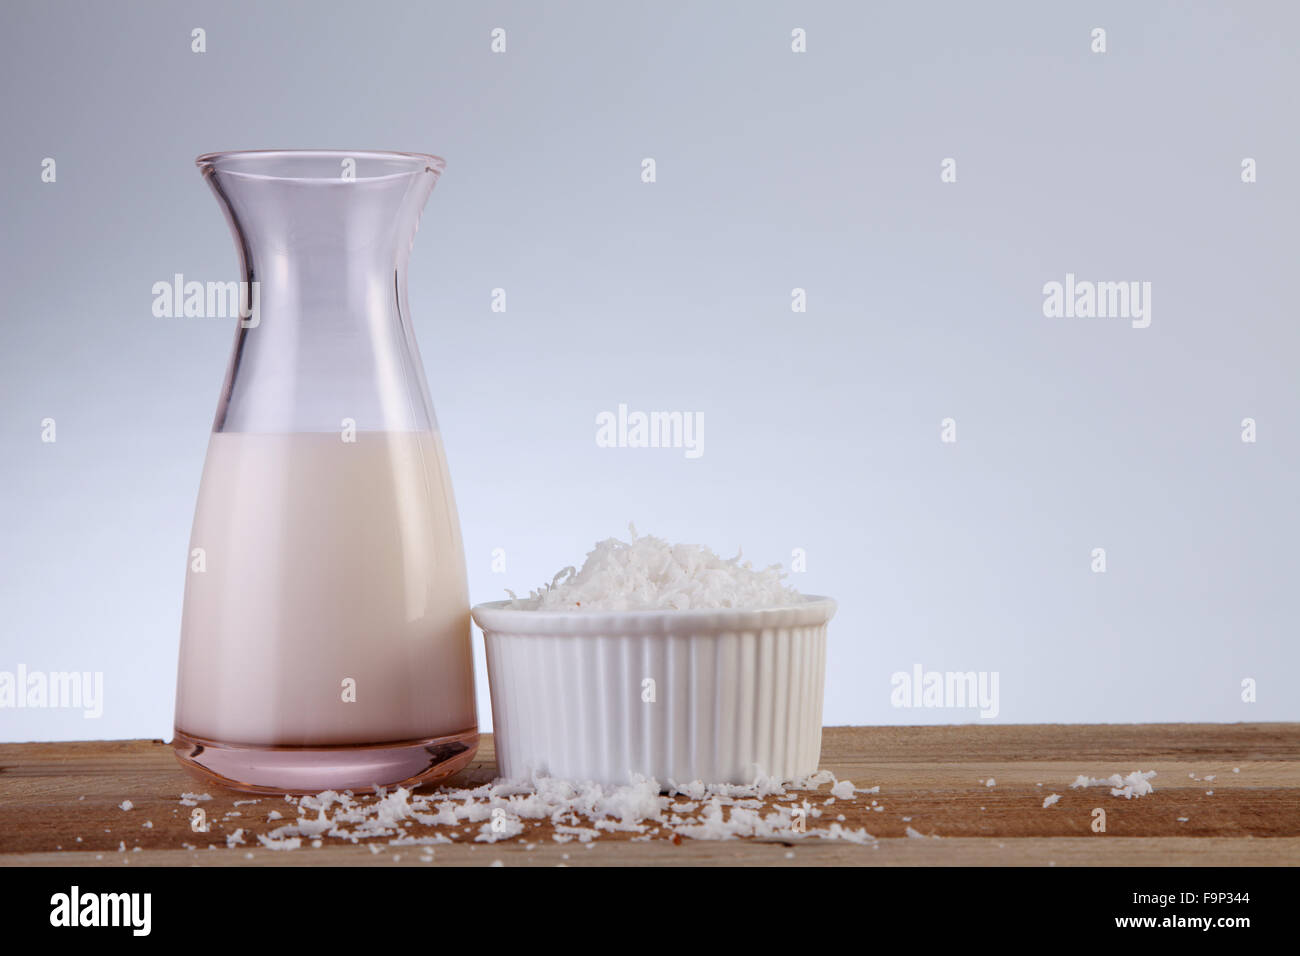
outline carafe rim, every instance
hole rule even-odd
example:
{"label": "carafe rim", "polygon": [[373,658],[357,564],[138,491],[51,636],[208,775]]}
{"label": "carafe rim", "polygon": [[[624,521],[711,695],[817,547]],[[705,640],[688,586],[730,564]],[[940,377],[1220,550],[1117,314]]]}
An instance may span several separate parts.
{"label": "carafe rim", "polygon": [[375,161],[397,169],[381,174],[356,174],[354,179],[369,182],[387,181],[429,173],[439,175],[445,169],[446,160],[433,154],[390,150],[318,148],[266,148],[259,149],[213,151],[196,156],[195,163],[206,176],[215,173],[247,179],[271,181],[332,184],[343,181],[339,175],[301,175],[294,172],[295,165],[309,171],[311,162],[341,162],[346,159]]}

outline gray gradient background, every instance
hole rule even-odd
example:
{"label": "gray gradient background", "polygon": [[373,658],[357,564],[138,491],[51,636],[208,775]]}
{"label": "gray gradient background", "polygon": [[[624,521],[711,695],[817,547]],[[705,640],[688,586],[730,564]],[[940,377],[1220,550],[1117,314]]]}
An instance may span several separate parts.
{"label": "gray gradient background", "polygon": [[[1296,4],[736,4],[342,4],[10,3],[0,10],[3,320],[0,329],[0,669],[103,670],[107,702],[99,722],[69,711],[0,711],[0,739],[169,736],[189,524],[234,322],[151,317],[151,285],[178,272],[200,281],[236,278],[235,246],[192,158],[205,150],[283,146],[373,147],[437,152],[450,163],[426,210],[409,276],[413,314],[456,485],[475,602],[534,586],[625,525],[777,563],[806,548],[809,568],[792,583],[842,602],[832,628],[825,716],[827,723],[966,722],[974,713],[891,708],[889,675],[913,667],[1001,672],[1001,722],[1300,719],[1295,583],[1300,574],[1296,257],[1300,135],[1295,119],[1300,13]],[[1045,319],[1040,288],[1070,270],[1087,279],[1153,282],[1153,324],[1139,331],[1123,320]],[[595,447],[594,415],[617,406],[704,412],[705,454]],[[491,725],[478,635],[480,719]],[[1109,53],[1089,53],[1092,27],[1108,29]],[[489,53],[489,31],[508,30],[508,53]],[[1244,156],[1258,159],[1259,183],[1240,183]],[[790,53],[791,28],[808,30],[808,53]],[[808,313],[790,312],[792,287],[808,289]],[[1108,573],[1090,572],[1091,548],[1107,548]],[[958,420],[957,445],[938,441],[945,416]],[[492,288],[507,288],[509,312],[489,311]],[[644,156],[658,160],[658,183],[639,182]],[[1240,701],[1241,678],[1259,681],[1258,703]],[[945,156],[958,159],[958,183],[939,182]],[[40,182],[42,157],[57,159],[58,183]],[[208,52],[190,53],[192,27],[207,29]],[[1259,421],[1258,444],[1239,440],[1245,416]],[[57,444],[39,441],[44,416],[58,420]],[[507,574],[491,573],[494,547],[507,550]]]}

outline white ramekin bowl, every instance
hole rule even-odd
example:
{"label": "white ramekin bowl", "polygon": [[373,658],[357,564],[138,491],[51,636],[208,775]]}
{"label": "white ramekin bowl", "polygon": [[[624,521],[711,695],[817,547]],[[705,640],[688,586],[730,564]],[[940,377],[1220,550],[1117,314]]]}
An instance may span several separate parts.
{"label": "white ramekin bowl", "polygon": [[827,625],[837,606],[827,597],[807,596],[802,604],[760,610],[614,611],[552,611],[511,609],[509,600],[478,605],[471,612],[485,636],[497,761],[503,777],[520,780],[536,773],[576,780],[625,785],[635,773],[658,781],[750,784],[759,776],[790,779],[816,772],[820,756]]}

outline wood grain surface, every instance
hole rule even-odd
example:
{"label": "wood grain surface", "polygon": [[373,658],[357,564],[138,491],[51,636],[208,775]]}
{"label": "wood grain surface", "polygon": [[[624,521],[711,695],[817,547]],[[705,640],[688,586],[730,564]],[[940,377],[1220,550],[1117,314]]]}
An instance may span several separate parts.
{"label": "wood grain surface", "polygon": [[[443,833],[456,842],[431,848],[389,845],[385,837],[356,844],[325,837],[321,846],[274,852],[259,845],[255,837],[294,819],[295,809],[281,798],[222,791],[183,772],[162,740],[0,744],[0,866],[67,865],[114,866],[167,865],[289,866],[588,865],[1294,865],[1300,862],[1300,724],[1261,724],[1046,725],[826,728],[821,765],[858,787],[879,787],[880,791],[827,805],[827,787],[807,796],[810,804],[827,808],[810,830],[844,815],[843,827],[864,827],[877,839],[866,845],[810,837],[794,841],[670,839],[666,829],[648,841],[634,841],[629,833],[608,832],[589,843],[556,843],[551,823],[527,821],[523,835],[491,844],[474,842],[479,824],[450,829],[411,823],[408,835]],[[1133,800],[1111,795],[1108,787],[1070,788],[1080,774],[1097,777],[1155,769],[1154,792]],[[495,778],[492,736],[484,734],[476,762],[445,785],[475,786]],[[193,834],[181,793],[203,791],[211,832]],[[227,849],[226,836],[242,826],[249,843]],[[1092,832],[1093,810],[1106,810],[1106,833]],[[1060,793],[1059,802],[1044,808],[1044,797]],[[266,820],[274,808],[286,819]]]}

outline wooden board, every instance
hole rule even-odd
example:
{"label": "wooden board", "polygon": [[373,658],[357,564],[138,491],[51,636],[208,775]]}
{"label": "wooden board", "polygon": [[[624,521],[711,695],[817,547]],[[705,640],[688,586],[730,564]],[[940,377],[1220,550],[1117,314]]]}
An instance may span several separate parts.
{"label": "wooden board", "polygon": [[[473,842],[479,826],[457,830],[456,843],[429,849],[375,842],[382,850],[326,838],[321,847],[274,853],[256,844],[227,849],[225,836],[240,826],[251,836],[285,823],[265,819],[276,807],[290,820],[295,809],[276,796],[236,807],[235,801],[259,798],[213,787],[184,773],[161,740],[0,744],[0,865],[367,865],[860,865],[1294,865],[1300,862],[1300,724],[1165,725],[1052,725],[826,728],[821,765],[860,787],[879,786],[881,791],[825,806],[826,788],[807,798],[825,811],[815,827],[844,814],[843,827],[864,827],[879,840],[867,846],[816,838],[792,842],[631,839],[628,833],[606,833],[590,843],[555,843],[551,823],[528,824],[520,837],[491,844]],[[1104,787],[1070,789],[1079,774],[1097,777],[1156,769],[1155,792],[1133,800],[1115,797]],[[477,760],[447,784],[474,787],[496,776],[491,735],[484,735]],[[195,835],[179,798],[186,791],[211,793],[204,806],[212,832]],[[1106,810],[1106,833],[1092,832],[1093,809]],[[412,836],[451,831],[413,824]],[[1062,796],[1055,806],[1042,807],[1051,792]]]}

